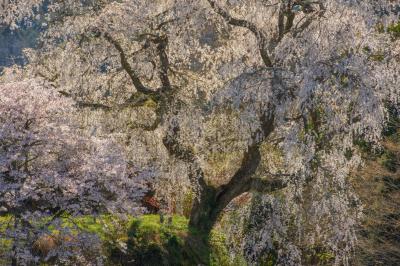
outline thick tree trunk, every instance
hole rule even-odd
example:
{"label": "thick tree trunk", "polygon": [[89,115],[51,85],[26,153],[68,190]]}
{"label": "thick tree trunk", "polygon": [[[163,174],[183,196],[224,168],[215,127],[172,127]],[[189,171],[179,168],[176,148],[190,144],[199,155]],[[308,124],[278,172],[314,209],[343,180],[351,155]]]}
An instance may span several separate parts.
{"label": "thick tree trunk", "polygon": [[[255,174],[261,160],[260,147],[261,141],[255,142],[249,146],[243,157],[241,165],[231,179],[228,184],[216,188],[206,184],[203,171],[197,162],[194,154],[189,150],[184,148],[178,143],[179,135],[179,127],[177,125],[171,129],[171,134],[165,137],[163,141],[165,146],[171,155],[190,164],[191,168],[190,179],[200,186],[200,194],[193,204],[189,223],[190,227],[197,229],[205,234],[209,234],[225,207],[235,198],[246,192],[253,190],[255,191],[270,192],[284,187],[282,180],[274,178],[268,179],[259,179]],[[261,134],[264,141],[273,131],[274,115],[261,117],[262,130]]]}
{"label": "thick tree trunk", "polygon": [[204,178],[200,176],[199,181],[201,188],[200,197],[195,201],[191,211],[190,222],[190,226],[194,227],[204,232],[209,232],[212,228],[223,210],[234,198],[251,189],[251,179],[255,172],[259,164],[261,157],[257,146],[251,148],[251,150],[247,151],[242,161],[241,167],[239,169],[232,178],[229,183],[218,188],[214,188],[205,184]]}
{"label": "thick tree trunk", "polygon": [[194,228],[201,231],[205,234],[209,234],[218,219],[227,205],[235,198],[246,192],[253,191],[267,193],[284,188],[285,184],[281,178],[271,177],[273,178],[262,179],[255,176],[255,174],[261,160],[261,155],[259,151],[259,145],[255,145],[248,150],[243,158],[241,166],[237,171],[228,184],[225,185],[218,188],[214,188],[206,185],[202,177],[199,182],[202,188],[200,196],[193,205],[191,213],[189,225]]}

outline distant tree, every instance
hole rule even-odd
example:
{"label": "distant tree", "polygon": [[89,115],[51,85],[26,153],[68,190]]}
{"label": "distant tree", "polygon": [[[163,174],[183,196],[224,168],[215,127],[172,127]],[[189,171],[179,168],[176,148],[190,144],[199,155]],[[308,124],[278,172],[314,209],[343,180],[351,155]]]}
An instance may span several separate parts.
{"label": "distant tree", "polygon": [[[313,232],[309,239],[323,239],[335,255],[336,263],[347,263],[355,240],[354,229],[360,214],[357,198],[348,181],[348,174],[361,163],[356,143],[360,140],[377,145],[386,122],[388,104],[396,106],[398,102],[400,40],[387,33],[387,28],[398,21],[397,6],[390,0],[368,1],[343,0],[323,1],[213,1],[139,1],[70,1],[50,1],[47,14],[48,30],[43,33],[39,50],[26,52],[30,63],[25,70],[28,76],[44,78],[64,96],[72,100],[85,112],[91,112],[99,120],[92,122],[104,132],[119,131],[130,135],[126,144],[134,149],[133,160],[142,165],[155,164],[160,170],[159,181],[161,193],[179,193],[175,186],[189,183],[196,195],[190,217],[190,225],[208,234],[228,204],[235,198],[246,192],[271,193],[280,190],[286,197],[281,207],[294,225],[299,226],[307,219],[314,227],[329,224],[330,230]],[[285,240],[288,248],[279,254],[279,263],[298,265],[301,259],[299,240]],[[267,236],[262,235],[253,238],[257,245],[249,252],[248,259],[253,260],[268,242],[256,242]],[[229,164],[225,172],[216,169],[222,164]],[[119,117],[105,124],[105,117]],[[305,198],[312,198],[310,206],[304,204]],[[306,217],[300,210],[308,208]],[[282,225],[282,235],[287,228]],[[258,231],[266,235],[268,230]]]}

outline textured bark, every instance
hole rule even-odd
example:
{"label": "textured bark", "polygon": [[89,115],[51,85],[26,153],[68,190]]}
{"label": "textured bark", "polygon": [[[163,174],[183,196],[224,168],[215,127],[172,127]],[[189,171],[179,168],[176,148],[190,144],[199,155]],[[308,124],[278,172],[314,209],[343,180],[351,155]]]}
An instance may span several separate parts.
{"label": "textured bark", "polygon": [[[199,181],[201,188],[201,194],[199,200],[194,202],[190,218],[190,226],[197,228],[206,233],[209,233],[217,221],[226,206],[235,198],[246,192],[255,191],[266,193],[274,191],[283,188],[285,185],[283,181],[279,178],[261,179],[255,176],[256,172],[261,160],[260,147],[261,142],[255,142],[253,145],[249,146],[247,152],[244,154],[240,168],[236,172],[231,179],[229,183],[220,187],[216,188],[206,185],[203,176],[200,176]],[[274,117],[272,116],[267,119],[263,118],[263,139],[266,139],[270,135],[273,130]]]}
{"label": "textured bark", "polygon": [[[243,157],[242,162],[240,167],[232,177],[229,183],[225,185],[216,188],[206,184],[203,171],[197,162],[194,154],[180,145],[178,141],[179,137],[179,126],[171,129],[172,134],[164,138],[164,144],[171,156],[175,157],[190,164],[191,168],[190,179],[195,182],[200,186],[200,196],[195,201],[192,207],[189,224],[192,227],[206,234],[210,232],[226,206],[235,198],[246,192],[253,191],[257,191],[265,193],[271,192],[282,188],[285,186],[281,179],[277,178],[265,179],[261,179],[255,176],[256,171],[261,161],[260,146],[263,141],[255,142],[249,147]],[[274,116],[272,115],[268,117],[262,117],[262,135],[264,140],[273,132]]]}

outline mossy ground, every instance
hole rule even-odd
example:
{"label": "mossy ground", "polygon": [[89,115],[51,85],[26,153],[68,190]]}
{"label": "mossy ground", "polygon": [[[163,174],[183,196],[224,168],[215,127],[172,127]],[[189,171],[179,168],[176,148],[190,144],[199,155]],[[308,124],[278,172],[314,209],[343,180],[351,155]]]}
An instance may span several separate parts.
{"label": "mossy ground", "polygon": [[[227,249],[225,245],[225,236],[223,233],[213,230],[210,235],[206,235],[194,229],[189,227],[187,218],[177,215],[164,217],[162,220],[159,215],[144,215],[140,217],[128,217],[128,219],[121,219],[115,216],[107,215],[103,215],[95,217],[91,216],[85,216],[73,217],[65,215],[61,220],[61,228],[69,232],[74,235],[81,233],[89,233],[97,235],[102,242],[105,254],[109,265],[202,265],[231,265]],[[0,259],[12,247],[12,240],[2,238],[0,242]],[[0,233],[4,233],[7,227],[14,218],[11,216],[2,216],[0,219]],[[60,233],[60,228],[57,229],[53,226],[47,226],[48,233],[56,235]],[[35,224],[39,226],[45,224],[47,221],[36,221]]]}
{"label": "mossy ground", "polygon": [[131,221],[128,233],[128,250],[130,254],[139,265],[223,265],[231,265],[225,243],[225,235],[215,230],[211,231],[209,236],[193,228],[189,227],[187,218],[180,216],[165,217],[162,223],[159,215],[145,215]]}

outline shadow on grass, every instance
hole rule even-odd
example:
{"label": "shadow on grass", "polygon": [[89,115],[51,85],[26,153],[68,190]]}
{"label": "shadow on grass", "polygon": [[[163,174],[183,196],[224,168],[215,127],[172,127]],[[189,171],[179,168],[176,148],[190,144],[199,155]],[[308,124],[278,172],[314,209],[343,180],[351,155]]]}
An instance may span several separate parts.
{"label": "shadow on grass", "polygon": [[209,235],[200,232],[194,228],[189,228],[187,219],[183,217],[177,216],[172,217],[170,222],[161,223],[158,215],[146,215],[132,222],[128,231],[127,251],[124,255],[119,251],[115,251],[111,255],[113,262],[120,265],[141,265],[145,266],[164,265],[210,265],[210,256]]}

